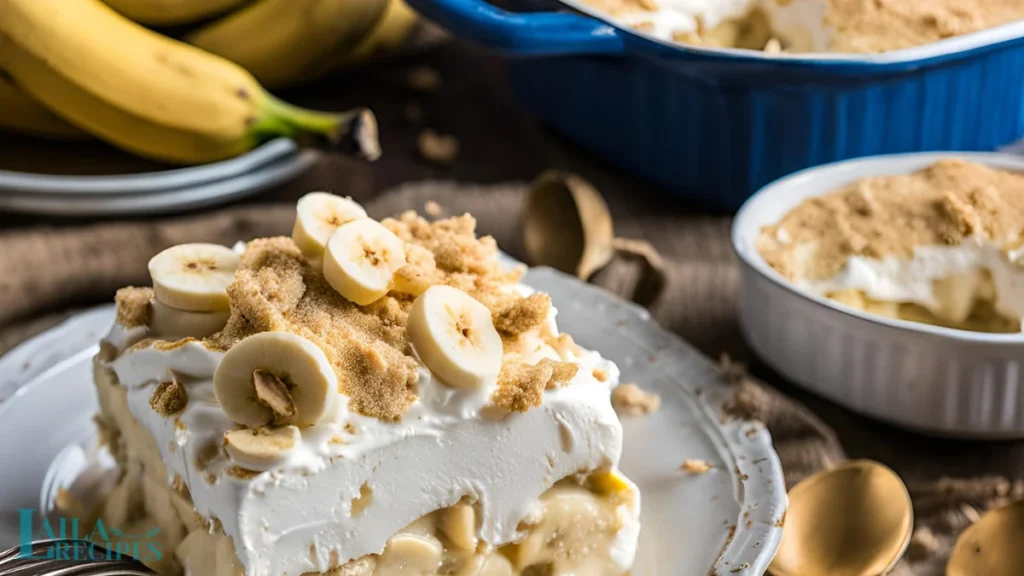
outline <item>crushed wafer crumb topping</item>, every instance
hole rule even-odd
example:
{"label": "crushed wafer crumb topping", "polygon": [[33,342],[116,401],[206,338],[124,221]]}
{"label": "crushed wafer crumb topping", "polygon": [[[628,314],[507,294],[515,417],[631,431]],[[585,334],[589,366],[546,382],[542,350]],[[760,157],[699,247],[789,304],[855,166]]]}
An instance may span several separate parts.
{"label": "crushed wafer crumb topping", "polygon": [[[513,289],[521,277],[523,269],[508,270],[499,265],[497,246],[492,237],[475,237],[476,221],[468,214],[430,222],[410,211],[381,223],[406,244],[407,264],[396,273],[394,288],[385,297],[361,307],[343,298],[307,260],[290,238],[281,237],[255,240],[247,244],[232,284],[227,289],[232,311],[224,329],[202,341],[207,348],[224,351],[248,336],[265,331],[286,331],[308,338],[323,350],[338,376],[340,392],[350,397],[350,410],[387,421],[398,421],[417,398],[417,365],[405,327],[414,298],[436,283],[452,286],[470,295],[490,309],[507,354],[520,348],[521,341],[537,341],[551,306],[550,298],[538,293],[525,298]],[[521,411],[540,404],[544,390],[562,386],[579,370],[575,363],[543,361],[536,367],[515,367],[503,371],[492,399],[502,407]],[[548,335],[554,345],[576,348],[572,341]]]}
{"label": "crushed wafer crumb topping", "polygon": [[496,405],[509,411],[524,412],[543,403],[543,391],[556,389],[568,384],[577,373],[579,366],[574,363],[543,359],[535,365],[522,362],[507,362],[502,366],[497,388],[491,397]]}
{"label": "crushed wafer crumb topping", "polygon": [[118,290],[115,295],[116,311],[116,323],[128,329],[147,325],[149,321],[149,304],[153,297],[153,289],[146,287],[126,287]]}
{"label": "crushed wafer crumb topping", "polygon": [[150,406],[156,413],[164,417],[169,417],[181,413],[187,405],[188,401],[188,395],[185,386],[176,378],[169,381],[160,383],[155,389],[150,398]]}
{"label": "crushed wafer crumb topping", "polygon": [[763,228],[756,245],[766,262],[790,280],[826,281],[839,273],[850,258],[856,256],[879,259],[891,256],[910,258],[917,246],[936,245],[956,246],[972,235],[996,242],[1008,248],[1019,246],[1024,228],[1024,175],[958,159],[945,159],[912,174],[866,178],[829,194],[808,199],[784,216],[779,223]]}

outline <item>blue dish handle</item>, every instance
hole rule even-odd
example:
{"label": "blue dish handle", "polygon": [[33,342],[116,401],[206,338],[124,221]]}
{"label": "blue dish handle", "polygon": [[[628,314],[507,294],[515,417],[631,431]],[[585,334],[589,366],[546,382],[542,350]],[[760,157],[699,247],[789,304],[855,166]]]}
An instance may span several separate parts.
{"label": "blue dish handle", "polygon": [[526,13],[513,13],[495,7],[483,0],[407,0],[408,4],[419,13],[443,26],[455,34],[506,54],[531,57],[594,54],[615,54],[623,52],[622,37],[614,27],[596,19],[572,13],[552,12]]}

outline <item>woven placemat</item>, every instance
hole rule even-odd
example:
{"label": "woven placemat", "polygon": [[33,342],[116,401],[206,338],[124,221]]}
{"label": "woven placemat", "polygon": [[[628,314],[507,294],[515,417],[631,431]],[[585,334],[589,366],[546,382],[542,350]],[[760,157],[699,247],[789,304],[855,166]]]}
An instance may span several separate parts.
{"label": "woven placemat", "polygon": [[[141,223],[125,222],[70,228],[44,228],[0,234],[0,352],[59,321],[78,308],[109,301],[119,286],[149,283],[146,263],[155,252],[181,242],[213,242],[227,245],[254,237],[290,234],[294,213],[293,205],[231,208],[201,216]],[[711,356],[728,353],[734,358],[750,358],[735,326],[735,302],[739,279],[728,239],[728,218],[642,213],[621,210],[617,211],[616,231],[619,236],[645,238],[657,247],[667,265],[668,287],[652,308],[654,318]],[[997,477],[961,479],[944,478],[910,486],[915,505],[916,529],[909,555],[893,574],[923,576],[940,575],[955,536],[987,509],[1024,496],[1024,484]],[[772,434],[790,485],[811,474],[847,458],[833,431],[805,406],[747,376],[736,378],[738,409],[765,423]],[[473,213],[481,233],[493,235],[506,252],[523,259],[519,216],[527,185],[468,186],[445,181],[401,186],[364,203],[370,215],[379,218],[410,209],[420,209],[429,201],[437,202],[447,214]],[[641,273],[640,265],[616,260],[593,278],[594,282],[618,294],[630,294]]]}

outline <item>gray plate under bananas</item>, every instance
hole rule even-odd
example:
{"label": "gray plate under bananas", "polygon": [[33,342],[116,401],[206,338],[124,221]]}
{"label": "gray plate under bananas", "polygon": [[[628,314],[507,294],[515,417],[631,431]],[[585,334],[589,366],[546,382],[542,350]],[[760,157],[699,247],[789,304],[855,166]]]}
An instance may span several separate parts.
{"label": "gray plate under bananas", "polygon": [[103,216],[159,214],[197,208],[224,202],[260,192],[292,179],[311,167],[320,155],[316,150],[300,150],[293,140],[282,138],[268,142],[241,156],[220,162],[193,167],[123,175],[89,175],[77,176],[40,174],[0,170],[0,210],[60,216]]}

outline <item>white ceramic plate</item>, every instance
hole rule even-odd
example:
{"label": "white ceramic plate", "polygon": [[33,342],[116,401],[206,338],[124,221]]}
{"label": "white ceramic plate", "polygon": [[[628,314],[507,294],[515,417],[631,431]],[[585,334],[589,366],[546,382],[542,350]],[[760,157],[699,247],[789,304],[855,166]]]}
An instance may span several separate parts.
{"label": "white ceramic plate", "polygon": [[[725,418],[722,407],[731,400],[733,391],[722,379],[716,365],[674,336],[655,325],[644,310],[550,269],[534,269],[526,276],[526,283],[551,295],[557,308],[560,327],[584,346],[595,348],[620,365],[625,381],[635,381],[662,395],[663,409],[647,418],[624,420],[625,442],[622,468],[639,486],[643,495],[643,526],[635,576],[760,575],[765,571],[782,537],[781,522],[787,503],[781,467],[768,433],[760,424]],[[92,415],[97,411],[91,380],[90,357],[97,350],[96,339],[112,322],[113,308],[108,305],[85,314],[22,345],[0,360],[0,393],[10,394],[0,408],[0,458],[7,470],[0,479],[0,544],[15,546],[17,509],[39,507],[41,488],[51,464],[61,451],[74,453],[73,463],[82,461],[75,445],[93,437]],[[692,477],[678,470],[685,459],[703,459],[715,465],[707,474]]]}

